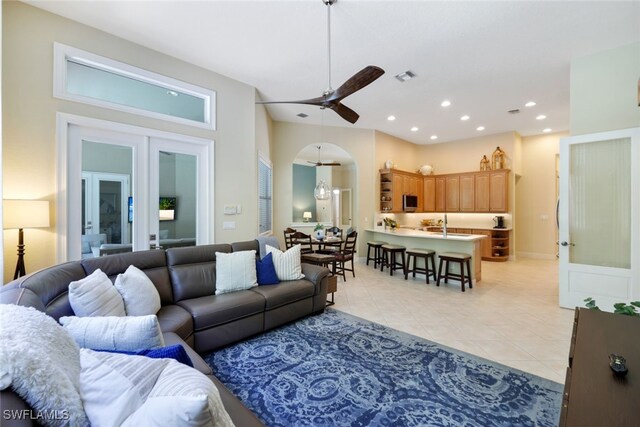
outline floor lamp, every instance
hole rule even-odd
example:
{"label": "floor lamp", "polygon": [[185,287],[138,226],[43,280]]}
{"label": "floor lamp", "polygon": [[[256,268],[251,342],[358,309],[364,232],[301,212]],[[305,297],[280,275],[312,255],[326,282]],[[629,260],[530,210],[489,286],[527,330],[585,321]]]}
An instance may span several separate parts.
{"label": "floor lamp", "polygon": [[49,202],[38,200],[15,200],[5,199],[3,202],[3,229],[18,229],[18,241],[17,252],[18,258],[14,276],[14,280],[26,274],[24,261],[25,249],[23,230],[25,228],[45,228],[50,226],[49,215]]}

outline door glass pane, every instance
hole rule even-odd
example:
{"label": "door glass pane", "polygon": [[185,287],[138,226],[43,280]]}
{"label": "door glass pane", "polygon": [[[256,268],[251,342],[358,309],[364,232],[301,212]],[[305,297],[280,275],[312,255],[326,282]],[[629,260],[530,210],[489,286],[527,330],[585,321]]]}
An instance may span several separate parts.
{"label": "door glass pane", "polygon": [[159,243],[162,248],[167,248],[183,246],[194,246],[196,242],[197,186],[197,156],[191,155],[161,151],[159,158],[159,193],[160,197],[159,206]]}
{"label": "door glass pane", "polygon": [[631,208],[631,192],[630,183],[631,163],[631,143],[629,138],[620,139],[570,145],[569,235],[571,243],[576,244],[570,248],[569,260],[571,263],[622,268],[630,268]]}
{"label": "door glass pane", "polygon": [[132,148],[114,144],[100,143],[82,140],[82,227],[81,246],[82,258],[89,258],[99,256],[132,251],[132,223],[128,221],[127,203],[131,192],[131,180],[133,155]]}

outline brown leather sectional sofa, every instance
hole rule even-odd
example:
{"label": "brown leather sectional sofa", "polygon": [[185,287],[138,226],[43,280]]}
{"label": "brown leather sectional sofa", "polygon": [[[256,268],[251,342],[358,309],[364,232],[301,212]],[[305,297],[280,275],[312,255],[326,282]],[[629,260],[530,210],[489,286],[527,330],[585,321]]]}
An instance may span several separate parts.
{"label": "brown leather sectional sofa", "polygon": [[[11,303],[34,307],[57,319],[74,314],[69,303],[68,294],[68,283],[84,278],[99,268],[113,280],[131,264],[143,270],[152,281],[160,294],[162,307],[157,314],[166,345],[183,344],[197,369],[206,374],[218,386],[224,405],[236,426],[254,426],[263,424],[213,376],[210,368],[199,355],[271,329],[302,317],[323,312],[326,304],[328,269],[310,264],[301,264],[305,279],[257,287],[244,291],[215,295],[216,270],[215,253],[256,249],[259,254],[258,242],[254,240],[230,244],[220,244],[134,252],[65,263],[42,270],[9,283],[0,290],[0,303]],[[29,409],[29,405],[10,389],[0,392],[1,409]],[[3,419],[2,425],[17,425],[21,423]],[[31,426],[31,421],[27,420],[23,423]]]}

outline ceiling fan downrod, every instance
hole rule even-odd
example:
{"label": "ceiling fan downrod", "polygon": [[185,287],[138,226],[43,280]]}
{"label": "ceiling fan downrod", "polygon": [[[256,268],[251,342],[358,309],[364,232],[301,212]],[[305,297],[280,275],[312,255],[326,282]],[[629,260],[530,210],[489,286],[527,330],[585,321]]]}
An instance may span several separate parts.
{"label": "ceiling fan downrod", "polygon": [[332,94],[334,91],[331,84],[331,6],[338,0],[321,0],[327,7],[327,41],[328,59],[327,63],[328,71],[328,85],[323,94],[326,97]]}

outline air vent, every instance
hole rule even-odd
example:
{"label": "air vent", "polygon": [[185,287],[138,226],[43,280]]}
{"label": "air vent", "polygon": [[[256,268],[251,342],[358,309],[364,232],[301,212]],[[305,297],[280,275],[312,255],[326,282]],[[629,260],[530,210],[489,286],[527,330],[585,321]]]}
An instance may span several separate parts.
{"label": "air vent", "polygon": [[304,113],[300,113],[296,115],[299,117],[304,118],[308,117],[308,115]]}
{"label": "air vent", "polygon": [[511,114],[516,114],[520,113],[520,109],[511,109],[513,110],[508,110],[508,113]]}
{"label": "air vent", "polygon": [[399,80],[401,82],[405,82],[415,77],[415,73],[409,70],[406,71],[395,76],[395,78]]}

